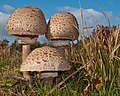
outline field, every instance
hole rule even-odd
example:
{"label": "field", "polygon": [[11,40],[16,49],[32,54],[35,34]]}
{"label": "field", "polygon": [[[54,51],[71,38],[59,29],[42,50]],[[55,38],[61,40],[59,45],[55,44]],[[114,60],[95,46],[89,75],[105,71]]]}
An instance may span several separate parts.
{"label": "field", "polygon": [[[0,96],[120,96],[120,26],[106,27],[105,27],[101,25],[97,25],[90,36],[86,37],[85,37],[83,32],[83,34],[81,34],[81,40],[77,41],[77,45],[72,42],[69,46],[66,46],[65,51],[65,55],[67,60],[69,60],[72,66],[71,70],[64,72],[60,72],[58,78],[56,78],[53,88],[48,87],[46,83],[41,80],[40,81],[40,76],[38,72],[33,72],[35,84],[34,88],[31,89],[28,85],[28,81],[24,80],[23,76],[22,78],[22,73],[20,73],[19,69],[22,62],[21,59],[22,59],[21,54],[21,45],[19,45],[16,41],[9,45],[7,40],[4,40],[0,42]],[[33,46],[32,45],[31,50],[41,46],[39,42],[38,42]]]}

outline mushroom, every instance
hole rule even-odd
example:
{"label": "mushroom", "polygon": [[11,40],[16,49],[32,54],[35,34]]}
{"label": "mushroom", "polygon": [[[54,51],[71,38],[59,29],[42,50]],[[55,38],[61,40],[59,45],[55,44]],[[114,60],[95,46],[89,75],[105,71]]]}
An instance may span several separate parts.
{"label": "mushroom", "polygon": [[[43,13],[40,9],[33,6],[25,6],[27,7],[18,8],[13,12],[6,23],[6,31],[11,35],[19,36],[18,37],[18,43],[22,45],[22,61],[24,61],[27,56],[30,52],[30,45],[34,44],[36,42],[38,35],[41,35],[45,34],[46,30],[46,23],[45,18]],[[32,75],[31,77],[30,72],[23,72],[23,74],[24,78],[29,79],[30,83],[34,82],[32,80]]]}
{"label": "mushroom", "polygon": [[58,47],[58,48],[63,50],[64,52],[64,47],[61,46],[69,45],[70,41],[76,40],[77,39],[79,35],[79,31],[78,31],[79,29],[77,20],[74,15],[68,12],[61,12],[56,14],[55,14],[52,16],[51,17],[48,23],[47,28],[46,38],[49,40],[51,40],[53,46]]}
{"label": "mushroom", "polygon": [[59,47],[59,49],[61,49],[63,48],[58,46],[62,46],[69,45],[70,41],[76,40],[77,39],[79,35],[79,31],[78,31],[79,29],[77,20],[74,15],[68,12],[61,12],[56,14],[55,14],[52,16],[51,17],[48,23],[47,27],[46,38],[49,40],[51,40],[53,46]]}
{"label": "mushroom", "polygon": [[36,71],[41,72],[41,79],[43,79],[49,82],[48,86],[49,84],[50,86],[48,87],[52,87],[53,83],[53,79],[58,76],[58,73],[56,72],[61,71],[69,70],[71,68],[70,63],[66,60],[64,56],[61,52],[61,51],[53,47],[46,46],[42,46],[44,47],[34,49],[27,57],[25,61],[22,63],[21,67],[21,71]]}

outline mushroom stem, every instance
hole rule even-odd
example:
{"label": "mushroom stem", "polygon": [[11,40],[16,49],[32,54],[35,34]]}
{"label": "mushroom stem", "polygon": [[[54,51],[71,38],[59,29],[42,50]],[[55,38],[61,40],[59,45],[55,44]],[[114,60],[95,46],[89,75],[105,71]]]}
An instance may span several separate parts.
{"label": "mushroom stem", "polygon": [[52,45],[58,47],[58,46],[62,46],[69,45],[70,41],[71,40],[51,40]]}
{"label": "mushroom stem", "polygon": [[47,86],[43,86],[45,87],[52,88],[53,87],[55,78],[51,77],[47,77],[49,78],[44,78],[43,80]]}
{"label": "mushroom stem", "polygon": [[63,56],[65,57],[65,46],[70,44],[70,40],[51,40],[52,46],[53,46],[60,50]]}
{"label": "mushroom stem", "polygon": [[[22,45],[22,63],[24,61],[29,54],[30,52],[30,45]],[[31,74],[29,74],[31,73],[27,71],[23,71],[23,74],[24,78],[28,79],[30,83],[29,87],[30,85],[30,88],[33,88],[33,79]]]}
{"label": "mushroom stem", "polygon": [[52,88],[54,83],[55,78],[59,75],[58,74],[57,72],[42,72],[41,75],[41,79],[46,83],[49,88]]}
{"label": "mushroom stem", "polygon": [[61,54],[65,57],[65,47],[59,46],[61,47],[56,47],[59,51],[60,49]]}
{"label": "mushroom stem", "polygon": [[22,61],[24,61],[29,54],[30,52],[30,45],[22,45]]}
{"label": "mushroom stem", "polygon": [[52,41],[52,46],[53,46],[60,50],[63,56],[65,57],[65,46],[70,44],[70,40],[52,40],[51,43]]}

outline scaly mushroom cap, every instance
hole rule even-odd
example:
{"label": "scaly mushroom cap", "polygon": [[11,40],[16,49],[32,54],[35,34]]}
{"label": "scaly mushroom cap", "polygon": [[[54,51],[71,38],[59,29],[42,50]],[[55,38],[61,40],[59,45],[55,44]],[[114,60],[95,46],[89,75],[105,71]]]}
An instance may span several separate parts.
{"label": "scaly mushroom cap", "polygon": [[46,23],[45,18],[43,12],[39,9],[33,6],[26,6],[28,7],[18,8],[11,14],[11,15],[8,20],[6,24],[6,30],[9,34],[14,35],[20,36],[22,35],[26,35],[24,36],[29,35],[27,36],[32,35],[40,35],[45,34],[46,30]]}
{"label": "scaly mushroom cap", "polygon": [[75,40],[77,39],[79,34],[78,29],[79,29],[78,27],[78,23],[74,15],[70,13],[66,12],[62,12],[55,14],[52,16],[51,17],[48,23],[47,31],[46,35],[47,39],[51,40],[54,39],[58,39],[56,40],[61,39],[59,40],[64,39],[71,40]]}
{"label": "scaly mushroom cap", "polygon": [[38,48],[32,51],[28,56],[24,62],[22,63],[21,68],[20,70],[23,71],[62,71],[69,70],[71,67],[69,62],[65,59],[63,55],[60,51],[60,50],[57,49],[52,47],[44,46],[45,47]]}

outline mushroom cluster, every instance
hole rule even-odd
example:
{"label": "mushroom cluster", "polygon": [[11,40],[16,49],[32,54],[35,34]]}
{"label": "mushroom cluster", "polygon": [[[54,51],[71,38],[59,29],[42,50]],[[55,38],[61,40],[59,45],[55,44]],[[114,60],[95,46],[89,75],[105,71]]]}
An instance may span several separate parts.
{"label": "mushroom cluster", "polygon": [[[76,19],[74,15],[68,12],[62,12],[52,15],[47,26],[46,21],[43,13],[40,9],[33,6],[27,6],[22,8],[17,8],[11,15],[8,20],[6,24],[6,30],[9,34],[13,35],[18,36],[18,41],[20,45],[21,43],[23,47],[22,52],[22,61],[23,61],[21,66],[20,71],[23,72],[23,76],[29,80],[32,87],[32,85],[33,81],[30,72],[36,71],[41,73],[41,79],[48,78],[52,78],[50,83],[53,85],[53,79],[58,76],[58,71],[61,71],[70,70],[71,67],[69,61],[65,59],[64,52],[64,47],[61,46],[65,45],[69,45],[70,41],[76,40],[78,38],[79,34],[78,29],[79,29],[77,20]],[[52,47],[48,46],[44,46],[40,48],[34,49],[31,53],[30,50],[30,45],[34,44],[36,41],[38,36],[40,35],[44,35],[45,33],[46,38],[52,42]]]}

